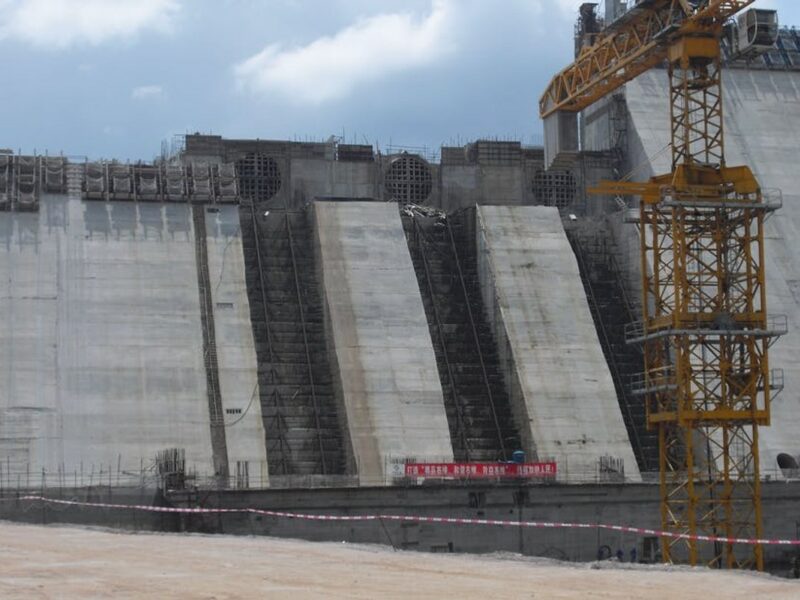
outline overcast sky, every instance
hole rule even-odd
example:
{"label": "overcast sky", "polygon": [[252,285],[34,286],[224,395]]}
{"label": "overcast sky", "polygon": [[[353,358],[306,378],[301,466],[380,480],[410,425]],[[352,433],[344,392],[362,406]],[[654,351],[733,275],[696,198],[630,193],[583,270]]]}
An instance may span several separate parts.
{"label": "overcast sky", "polygon": [[[316,140],[343,135],[348,142],[437,147],[487,136],[538,142],[541,130],[536,108],[537,100],[551,75],[571,61],[573,25],[580,0],[143,0],[0,0],[0,73],[0,147],[102,157],[151,159],[159,152],[161,140],[186,132],[211,132],[228,137]],[[758,0],[756,6],[778,8],[782,23],[800,25],[800,3],[796,0]]]}

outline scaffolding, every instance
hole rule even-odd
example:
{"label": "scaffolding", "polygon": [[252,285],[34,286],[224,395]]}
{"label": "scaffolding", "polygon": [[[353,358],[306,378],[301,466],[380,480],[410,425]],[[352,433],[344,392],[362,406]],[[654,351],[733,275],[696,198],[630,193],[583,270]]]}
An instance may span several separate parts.
{"label": "scaffolding", "polygon": [[252,202],[261,203],[272,199],[281,189],[283,183],[281,170],[276,157],[261,153],[249,153],[236,162],[236,170],[238,175],[240,192],[243,198]]}
{"label": "scaffolding", "polygon": [[386,193],[390,199],[401,204],[422,204],[428,200],[433,188],[431,169],[427,162],[417,155],[403,153],[390,160],[389,166],[384,176]]}
{"label": "scaffolding", "polygon": [[496,341],[484,314],[477,272],[474,236],[474,211],[466,211],[457,215],[446,215],[434,209],[409,205],[400,208],[430,330],[441,381],[455,461],[510,461],[512,453],[520,448],[520,440],[498,354]]}
{"label": "scaffolding", "polygon": [[657,472],[658,468],[658,438],[656,432],[648,430],[645,403],[637,383],[641,379],[642,349],[637,345],[631,345],[626,342],[627,323],[635,321],[636,311],[630,292],[625,288],[623,271],[615,257],[617,252],[607,232],[591,232],[568,228],[567,234],[576,257],[592,315],[614,383],[622,414],[633,450],[641,473]]}
{"label": "scaffolding", "polygon": [[[238,203],[240,186],[236,167],[230,163],[213,164],[197,161],[184,166],[170,163],[149,164],[139,163],[131,164],[112,161],[86,161],[83,168],[81,193],[84,199],[112,201],[118,200],[127,201],[189,202],[201,204]],[[66,191],[66,170],[64,177]]]}
{"label": "scaffolding", "polygon": [[535,172],[531,184],[532,193],[537,204],[555,207],[562,210],[572,207],[575,202],[577,194],[577,182],[573,172],[564,170],[553,170],[547,171],[539,169]]}
{"label": "scaffolding", "polygon": [[255,203],[248,203],[241,211],[252,322],[259,368],[259,389],[266,440],[270,483],[290,478],[298,482],[310,477],[332,482],[343,481],[342,476],[351,471],[349,439],[346,433],[345,416],[335,396],[324,327],[322,301],[318,284],[311,226],[306,212],[272,208],[263,212]]}

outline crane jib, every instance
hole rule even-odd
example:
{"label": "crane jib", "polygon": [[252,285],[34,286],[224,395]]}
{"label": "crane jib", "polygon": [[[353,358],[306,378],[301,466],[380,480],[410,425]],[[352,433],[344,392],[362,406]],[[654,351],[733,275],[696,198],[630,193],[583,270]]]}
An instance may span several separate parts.
{"label": "crane jib", "polygon": [[[756,0],[715,0],[696,2],[673,0],[644,0],[590,39],[591,43],[581,48],[575,61],[552,79],[540,100],[540,116],[544,118],[558,111],[576,112],[584,109],[667,58],[667,46],[674,40],[685,35],[710,35],[718,38],[726,21]],[[687,14],[686,5],[692,10]]]}

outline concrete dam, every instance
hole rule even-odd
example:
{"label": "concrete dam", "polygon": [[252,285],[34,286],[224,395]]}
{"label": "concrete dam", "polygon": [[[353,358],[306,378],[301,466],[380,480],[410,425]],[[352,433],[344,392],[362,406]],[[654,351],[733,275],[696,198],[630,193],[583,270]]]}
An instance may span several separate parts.
{"label": "concrete dam", "polygon": [[[479,140],[461,147],[442,147],[436,156],[336,142],[306,143],[188,135],[180,152],[149,165],[7,154],[0,156],[0,272],[6,284],[1,300],[0,461],[7,482],[53,478],[87,482],[101,475],[145,480],[157,453],[172,447],[185,451],[187,473],[207,485],[251,488],[394,484],[402,463],[505,462],[519,449],[531,460],[555,461],[562,483],[651,480],[658,469],[657,436],[646,427],[643,400],[630,390],[643,365],[640,349],[625,343],[625,327],[640,316],[639,232],[629,209],[612,198],[587,198],[586,187],[628,173],[641,182],[667,168],[663,143],[668,137],[666,76],[656,69],[627,85],[625,92],[586,111],[581,119],[583,150],[568,161],[546,169],[543,150],[513,142]],[[790,132],[799,125],[797,71],[731,65],[725,75],[724,111],[730,160],[752,165],[770,200],[784,207],[767,223],[768,307],[788,332],[772,349],[773,378],[781,392],[772,404],[772,425],[762,431],[761,471],[770,478],[783,479],[786,457],[796,457],[797,398],[790,391],[797,376],[797,258],[792,248],[794,216],[790,134],[776,139],[775,128]]]}
{"label": "concrete dam", "polygon": [[[556,461],[563,481],[639,480],[642,449],[634,447],[585,291],[582,276],[559,212],[576,202],[578,176],[543,171],[541,151],[513,143],[488,141],[443,150],[439,164],[411,154],[375,155],[370,147],[224,139],[188,135],[185,150],[167,166],[80,163],[58,158],[8,156],[0,226],[3,279],[0,386],[0,453],[6,478],[82,480],[105,477],[139,477],[165,448],[185,450],[186,471],[199,482],[224,488],[393,484],[397,465],[407,462],[506,461],[519,449],[530,459]],[[26,194],[26,176],[36,181],[36,194]],[[232,177],[239,194],[228,194]]]}
{"label": "concrete dam", "polygon": [[[709,3],[606,2],[604,21],[593,2],[582,4],[576,30],[576,65],[559,74],[542,102],[545,146],[487,138],[436,149],[353,144],[336,137],[308,142],[186,134],[149,162],[0,151],[0,516],[35,523],[66,522],[172,532],[228,533],[381,544],[438,552],[510,552],[578,562],[630,557],[630,562],[696,562],[696,545],[713,556],[707,567],[734,566],[733,546],[754,550],[754,566],[800,577],[796,519],[800,472],[800,397],[800,251],[794,246],[800,226],[793,152],[800,129],[800,33],[779,26],[774,11],[756,9],[745,14],[778,37],[743,55],[732,21],[725,24],[719,51],[693,57],[696,76],[681,94],[713,89],[700,103],[676,92],[674,55],[609,93],[601,76],[589,107],[577,74],[603,30],[628,44],[635,21],[649,14],[654,56],[666,46],[655,10],[703,10]],[[696,133],[713,161],[688,156]],[[669,555],[673,541],[686,542],[687,554]]]}
{"label": "concrete dam", "polygon": [[[186,472],[203,485],[243,488],[392,485],[404,463],[506,462],[519,450],[530,460],[555,462],[561,483],[651,480],[658,469],[658,442],[646,425],[644,401],[631,390],[642,369],[641,349],[626,343],[625,329],[641,315],[638,223],[621,199],[587,197],[585,189],[601,179],[630,178],[641,181],[667,169],[667,74],[655,69],[581,114],[581,151],[547,167],[543,149],[509,141],[481,140],[427,154],[408,149],[329,142],[293,142],[188,134],[177,152],[147,164],[0,153],[0,269],[6,290],[0,299],[0,463],[7,483],[53,478],[85,482],[111,474],[144,481],[158,453],[172,448],[185,452]],[[776,51],[748,64],[731,63],[725,72],[724,112],[730,161],[751,164],[770,202],[783,208],[767,222],[767,296],[770,313],[786,333],[770,352],[775,396],[772,424],[762,432],[761,471],[770,478],[783,479],[796,463],[797,398],[790,392],[797,377],[798,261],[792,246],[796,206],[790,157],[798,115],[800,47],[792,30],[782,30]]]}

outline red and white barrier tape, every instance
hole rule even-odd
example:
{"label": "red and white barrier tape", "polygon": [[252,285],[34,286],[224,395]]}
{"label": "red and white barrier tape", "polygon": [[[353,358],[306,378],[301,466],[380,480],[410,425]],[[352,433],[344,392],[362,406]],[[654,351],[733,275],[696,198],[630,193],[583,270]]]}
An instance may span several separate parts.
{"label": "red and white barrier tape", "polygon": [[525,521],[439,517],[429,517],[409,515],[320,515],[248,508],[236,509],[210,508],[184,508],[85,502],[47,498],[40,496],[24,496],[14,500],[94,508],[122,509],[161,513],[200,514],[220,514],[233,513],[254,514],[279,518],[318,521],[358,522],[377,521],[394,521],[424,523],[554,529],[596,529],[639,534],[643,535],[710,542],[718,542],[734,544],[761,545],[800,546],[800,540],[733,538],[718,536],[694,535],[617,525],[534,521]]}

